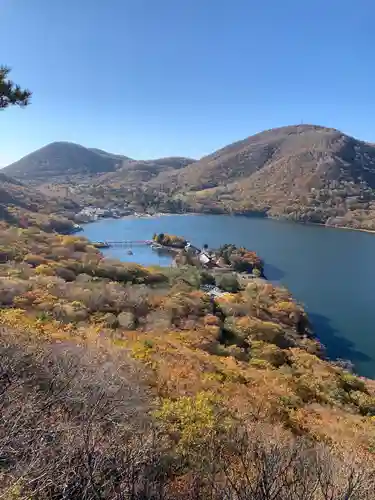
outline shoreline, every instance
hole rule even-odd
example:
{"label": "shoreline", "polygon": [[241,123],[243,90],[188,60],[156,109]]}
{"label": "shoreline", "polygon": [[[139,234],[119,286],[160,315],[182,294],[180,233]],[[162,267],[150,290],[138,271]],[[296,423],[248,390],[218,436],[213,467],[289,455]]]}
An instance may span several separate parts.
{"label": "shoreline", "polygon": [[[336,229],[361,232],[371,234],[375,234],[375,230],[349,227],[350,226],[339,226],[327,225],[323,223],[297,221],[281,217],[265,216],[253,216],[248,214],[232,213],[207,213],[185,212],[183,213],[167,213],[145,214],[131,214],[118,217],[101,217],[95,220],[82,222],[80,224],[84,225],[106,220],[115,220],[138,219],[152,219],[160,217],[179,216],[203,216],[207,215],[252,218],[256,218],[267,219],[298,224],[301,225],[314,226],[318,226],[330,229]],[[84,229],[82,228],[75,232],[79,232]]]}
{"label": "shoreline", "polygon": [[345,230],[362,232],[371,234],[375,234],[375,230],[365,229],[348,227],[346,226],[328,226],[322,223],[301,223],[303,224],[316,226],[320,226],[331,229],[338,229]]}

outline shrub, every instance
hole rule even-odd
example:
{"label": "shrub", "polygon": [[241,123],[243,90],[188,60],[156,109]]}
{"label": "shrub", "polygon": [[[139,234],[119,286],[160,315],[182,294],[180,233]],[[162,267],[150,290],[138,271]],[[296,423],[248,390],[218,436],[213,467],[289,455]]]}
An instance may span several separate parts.
{"label": "shrub", "polygon": [[357,406],[361,414],[364,415],[375,416],[375,397],[367,394],[358,390],[356,391],[350,391],[350,397],[351,401]]}
{"label": "shrub", "polygon": [[49,276],[53,276],[55,273],[54,269],[48,265],[44,264],[41,264],[36,267],[35,271],[38,275]]}
{"label": "shrub", "polygon": [[249,354],[248,350],[235,345],[231,345],[226,348],[227,356],[231,356],[240,361],[248,361],[249,359]]}
{"label": "shrub", "polygon": [[341,374],[341,384],[344,389],[345,390],[349,392],[350,391],[357,391],[366,392],[366,386],[364,382],[359,378],[351,373],[343,371]]}
{"label": "shrub", "polygon": [[238,280],[235,274],[223,274],[216,277],[216,283],[218,287],[225,291],[230,293],[234,293],[238,292],[239,288],[239,285]]}
{"label": "shrub", "polygon": [[3,246],[0,246],[0,264],[2,264],[14,259],[15,258],[17,254],[15,250],[10,248],[7,248]]}
{"label": "shrub", "polygon": [[304,401],[304,402],[308,403],[313,401],[317,401],[321,400],[322,392],[321,388],[319,384],[319,381],[314,378],[310,373],[306,373],[297,378],[295,383],[296,387],[296,395]]}
{"label": "shrub", "polygon": [[262,341],[251,341],[251,354],[253,358],[262,359],[268,362],[272,365],[276,367],[280,367],[286,363],[288,359],[287,352],[274,344],[267,343]]}
{"label": "shrub", "polygon": [[215,407],[219,400],[210,392],[200,392],[194,397],[183,396],[175,400],[167,399],[163,399],[160,409],[154,412],[154,416],[163,423],[170,434],[177,434],[179,441],[179,449],[184,453],[188,453],[191,447],[202,445],[208,437],[217,431],[221,425],[220,419],[218,417],[218,411]]}
{"label": "shrub", "polygon": [[71,270],[67,268],[61,267],[56,267],[55,270],[55,275],[65,280],[66,281],[74,281],[76,277],[75,273]]}
{"label": "shrub", "polygon": [[201,271],[201,284],[204,285],[214,285],[216,284],[214,276],[205,271]]}
{"label": "shrub", "polygon": [[259,369],[268,369],[272,367],[272,365],[267,361],[263,359],[253,358],[253,356],[250,360],[250,365]]}
{"label": "shrub", "polygon": [[234,318],[235,317],[226,318],[224,326],[240,341],[247,341],[251,344],[254,340],[258,340],[269,343],[275,344],[281,348],[291,347],[292,343],[279,325],[273,322],[265,321],[252,317],[244,316],[246,317]]}
{"label": "shrub", "polygon": [[100,320],[100,321],[105,327],[110,328],[117,328],[117,327],[119,323],[118,319],[115,314],[111,313],[108,313],[104,314]]}
{"label": "shrub", "polygon": [[13,305],[14,298],[22,294],[28,289],[28,285],[27,281],[14,279],[4,278],[0,278],[0,305],[5,306]]}
{"label": "shrub", "polygon": [[67,323],[74,322],[86,321],[89,315],[87,309],[82,305],[76,302],[75,304],[56,304],[53,309],[53,314],[55,318],[59,320]]}
{"label": "shrub", "polygon": [[135,328],[135,318],[133,314],[129,312],[122,312],[117,316],[117,320],[120,327],[124,328],[127,330],[131,330]]}
{"label": "shrub", "polygon": [[33,254],[28,254],[24,257],[24,261],[33,267],[37,267],[38,266],[46,263],[46,260],[41,256]]}

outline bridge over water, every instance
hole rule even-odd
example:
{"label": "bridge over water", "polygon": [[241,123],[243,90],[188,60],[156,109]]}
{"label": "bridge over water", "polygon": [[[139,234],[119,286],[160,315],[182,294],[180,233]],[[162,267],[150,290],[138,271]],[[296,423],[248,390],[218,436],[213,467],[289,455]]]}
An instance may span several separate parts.
{"label": "bridge over water", "polygon": [[121,248],[130,248],[134,246],[139,246],[150,245],[154,242],[151,240],[122,240],[118,241],[108,241],[94,242],[93,244],[96,248],[101,249],[116,247]]}

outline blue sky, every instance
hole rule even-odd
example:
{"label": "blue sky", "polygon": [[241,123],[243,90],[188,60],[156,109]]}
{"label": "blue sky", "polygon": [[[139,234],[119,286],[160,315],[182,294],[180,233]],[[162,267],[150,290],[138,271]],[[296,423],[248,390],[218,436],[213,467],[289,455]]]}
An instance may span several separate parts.
{"label": "blue sky", "polygon": [[267,128],[303,122],[332,126],[363,139],[375,141],[375,66],[374,62],[375,32],[373,25],[375,1],[366,0],[167,0],[0,0],[0,63],[12,66],[12,79],[33,91],[32,105],[25,109],[4,110],[0,114],[0,165],[5,165],[52,141],[65,140],[124,154],[138,159],[174,155],[199,157],[227,144]]}

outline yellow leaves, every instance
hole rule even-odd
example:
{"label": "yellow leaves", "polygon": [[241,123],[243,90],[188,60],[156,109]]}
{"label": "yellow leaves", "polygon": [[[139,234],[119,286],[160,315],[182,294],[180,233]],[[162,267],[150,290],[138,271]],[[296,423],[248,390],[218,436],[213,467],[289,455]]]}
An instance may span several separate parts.
{"label": "yellow leaves", "polygon": [[257,362],[260,367],[259,361],[264,361],[273,366],[279,367],[286,363],[288,359],[287,351],[280,348],[274,344],[269,343],[261,341],[251,341],[251,357],[252,355],[251,364],[254,366]]}
{"label": "yellow leaves", "polygon": [[278,324],[268,321],[263,321],[257,318],[248,316],[237,318],[233,318],[227,322],[228,329],[229,327],[233,333],[243,339],[248,338],[251,340],[260,340],[277,344],[283,341],[283,330]]}
{"label": "yellow leaves", "polygon": [[296,309],[296,305],[294,302],[288,301],[282,301],[278,302],[271,308],[279,311],[288,312],[286,313],[294,312]]}
{"label": "yellow leaves", "polygon": [[217,372],[206,372],[208,373],[203,373],[201,378],[203,382],[217,382],[222,383],[225,379],[225,375],[224,377],[223,373]]}
{"label": "yellow leaves", "polygon": [[62,245],[67,246],[74,245],[80,239],[74,236],[69,236],[69,235],[67,236],[63,236],[61,237],[61,241]]}
{"label": "yellow leaves", "polygon": [[271,369],[272,367],[272,366],[267,360],[263,359],[255,358],[251,358],[250,361],[250,365],[253,367],[260,369]]}
{"label": "yellow leaves", "polygon": [[228,425],[228,421],[220,420],[216,406],[220,402],[219,398],[209,391],[203,391],[198,393],[193,397],[183,396],[175,400],[167,399],[163,399],[160,409],[154,412],[154,416],[165,426],[167,431],[178,436],[179,442],[179,450],[183,453],[188,452],[190,448],[204,443],[205,440],[216,431]]}
{"label": "yellow leaves", "polygon": [[131,347],[132,356],[137,359],[147,363],[151,363],[151,353],[153,348],[153,344],[151,340],[146,340],[135,342]]}
{"label": "yellow leaves", "polygon": [[55,273],[54,269],[48,265],[44,264],[43,264],[36,266],[35,272],[36,274],[46,276],[53,276]]}
{"label": "yellow leaves", "polygon": [[17,308],[11,309],[0,309],[0,323],[12,327],[16,328],[25,323],[29,324],[28,318],[25,314],[25,310]]}
{"label": "yellow leaves", "polygon": [[58,321],[46,316],[47,317],[36,317],[27,313],[24,309],[16,308],[10,309],[0,309],[0,324],[11,327],[27,334],[43,337],[47,337],[66,338],[66,336],[71,334],[74,330],[73,325],[64,325]]}
{"label": "yellow leaves", "polygon": [[240,296],[240,294],[235,293],[237,294],[226,292],[228,293],[225,293],[216,299],[216,301],[220,304],[221,302],[228,303],[235,303],[239,302]]}
{"label": "yellow leaves", "polygon": [[21,295],[15,298],[14,301],[15,306],[20,307],[27,307],[27,306],[43,304],[47,306],[45,307],[48,309],[52,308],[57,301],[57,297],[48,292],[48,285],[46,291],[42,288],[35,289],[28,291]]}

